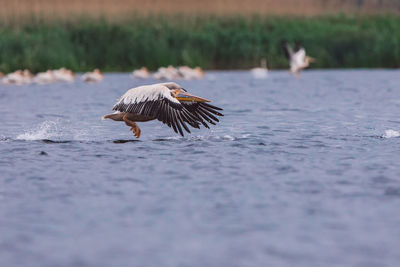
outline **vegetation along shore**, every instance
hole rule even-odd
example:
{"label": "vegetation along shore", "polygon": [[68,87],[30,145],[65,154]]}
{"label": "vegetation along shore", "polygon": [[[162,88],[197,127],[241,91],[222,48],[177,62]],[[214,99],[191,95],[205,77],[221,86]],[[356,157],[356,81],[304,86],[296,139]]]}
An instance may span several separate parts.
{"label": "vegetation along shore", "polygon": [[150,16],[133,15],[123,20],[110,20],[103,18],[90,18],[77,17],[73,19],[48,22],[44,20],[32,17],[21,23],[1,23],[0,28],[0,71],[7,73],[19,69],[28,69],[34,72],[64,67],[77,71],[83,71],[99,68],[105,71],[127,71],[144,66],[154,70],[161,66],[174,65],[200,66],[205,69],[242,69],[258,66],[261,59],[266,58],[270,69],[287,68],[287,62],[281,47],[282,39],[289,42],[300,41],[307,49],[307,53],[318,60],[312,67],[319,68],[400,68],[400,17],[395,15],[328,15],[308,17],[272,16],[217,16],[213,15],[189,16],[182,15]]}

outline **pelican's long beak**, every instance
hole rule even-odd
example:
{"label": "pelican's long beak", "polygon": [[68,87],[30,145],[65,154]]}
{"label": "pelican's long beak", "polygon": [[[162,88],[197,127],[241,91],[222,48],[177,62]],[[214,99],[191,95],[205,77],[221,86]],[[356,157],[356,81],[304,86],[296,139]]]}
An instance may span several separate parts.
{"label": "pelican's long beak", "polygon": [[200,102],[210,102],[210,100],[196,96],[190,94],[186,92],[180,91],[175,95],[175,96],[178,101],[183,101]]}
{"label": "pelican's long beak", "polygon": [[308,57],[309,62],[312,63],[316,62],[316,59],[312,57]]}

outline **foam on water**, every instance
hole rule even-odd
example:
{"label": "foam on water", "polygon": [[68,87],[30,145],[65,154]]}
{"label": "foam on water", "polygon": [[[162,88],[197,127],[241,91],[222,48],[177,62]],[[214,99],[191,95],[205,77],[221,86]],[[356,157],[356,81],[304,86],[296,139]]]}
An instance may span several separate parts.
{"label": "foam on water", "polygon": [[396,130],[388,129],[390,130],[386,130],[384,134],[382,136],[383,138],[387,138],[400,137],[400,132],[398,131],[394,131]]}

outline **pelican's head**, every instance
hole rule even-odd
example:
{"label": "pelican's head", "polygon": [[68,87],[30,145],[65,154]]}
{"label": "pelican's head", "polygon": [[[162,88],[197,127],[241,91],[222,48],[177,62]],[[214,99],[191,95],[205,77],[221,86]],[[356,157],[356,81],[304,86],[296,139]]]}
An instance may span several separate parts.
{"label": "pelican's head", "polygon": [[179,101],[196,102],[210,102],[210,100],[193,95],[189,94],[186,90],[176,83],[172,82],[167,82],[169,83],[163,83],[162,85],[166,86],[171,92],[171,96],[175,98]]}

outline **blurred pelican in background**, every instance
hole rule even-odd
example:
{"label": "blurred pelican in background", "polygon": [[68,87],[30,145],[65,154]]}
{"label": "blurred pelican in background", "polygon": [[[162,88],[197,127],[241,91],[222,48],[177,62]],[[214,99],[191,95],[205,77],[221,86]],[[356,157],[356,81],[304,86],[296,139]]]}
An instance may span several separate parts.
{"label": "blurred pelican in background", "polygon": [[199,67],[191,68],[187,66],[180,66],[182,67],[178,67],[178,72],[182,79],[189,80],[195,79],[199,79],[203,78],[204,74],[204,71]]}
{"label": "blurred pelican in background", "polygon": [[99,69],[98,70],[97,68],[92,71],[94,72],[88,72],[82,75],[82,77],[81,77],[84,82],[92,83],[95,82],[99,82],[103,80],[104,78],[104,76]]}
{"label": "blurred pelican in background", "polygon": [[56,81],[56,78],[54,74],[53,70],[46,70],[48,71],[44,72],[37,73],[33,79],[33,82],[40,84],[47,84]]}
{"label": "blurred pelican in background", "polygon": [[57,70],[53,70],[53,74],[55,79],[55,81],[72,82],[74,81],[75,77],[74,73],[70,70],[67,69],[63,67]]}
{"label": "blurred pelican in background", "polygon": [[295,43],[294,49],[285,41],[283,41],[282,45],[286,56],[289,61],[290,65],[290,71],[297,76],[301,70],[308,67],[310,63],[315,62],[315,59],[306,55],[306,52],[303,46],[298,42]]}
{"label": "blurred pelican in background", "polygon": [[137,70],[134,70],[132,73],[132,77],[134,78],[145,79],[150,77],[150,73],[148,69],[145,67],[143,67]]}
{"label": "blurred pelican in background", "polygon": [[260,63],[261,67],[254,68],[250,70],[251,73],[254,78],[259,79],[263,79],[267,78],[268,74],[267,61],[265,58],[263,58]]}
{"label": "blurred pelican in background", "polygon": [[25,69],[24,71],[20,70],[18,70],[14,72],[8,74],[2,79],[2,83],[7,84],[12,84],[17,85],[28,84],[31,82],[32,76],[32,75],[29,70]]}
{"label": "blurred pelican in background", "polygon": [[166,68],[164,67],[160,67],[156,73],[154,73],[153,77],[158,80],[166,79],[167,80],[181,79],[190,80],[195,79],[199,79],[203,78],[204,74],[204,71],[199,67],[191,68],[187,66],[181,66],[177,68],[176,68],[171,65]]}
{"label": "blurred pelican in background", "polygon": [[153,77],[158,80],[162,80],[165,79],[167,80],[180,79],[181,77],[179,73],[178,69],[177,69],[171,65],[170,64],[167,68],[163,67],[160,67],[157,72],[153,74]]}

